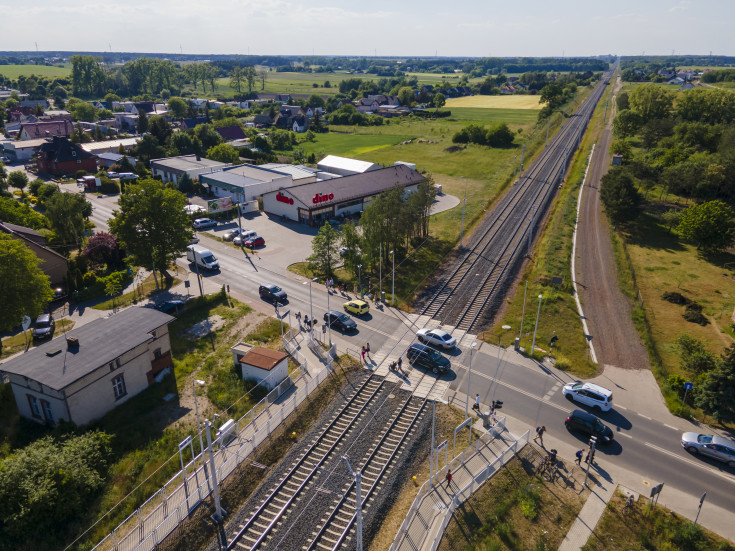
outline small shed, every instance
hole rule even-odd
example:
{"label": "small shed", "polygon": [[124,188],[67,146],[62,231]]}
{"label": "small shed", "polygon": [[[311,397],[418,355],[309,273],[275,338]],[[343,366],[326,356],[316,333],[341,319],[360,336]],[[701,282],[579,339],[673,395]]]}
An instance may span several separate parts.
{"label": "small shed", "polygon": [[240,368],[243,379],[253,379],[270,389],[276,386],[288,376],[288,355],[281,351],[255,346],[241,342],[232,347],[233,357],[236,366]]}
{"label": "small shed", "polygon": [[622,165],[623,155],[619,154],[613,154],[612,159],[612,165]]}

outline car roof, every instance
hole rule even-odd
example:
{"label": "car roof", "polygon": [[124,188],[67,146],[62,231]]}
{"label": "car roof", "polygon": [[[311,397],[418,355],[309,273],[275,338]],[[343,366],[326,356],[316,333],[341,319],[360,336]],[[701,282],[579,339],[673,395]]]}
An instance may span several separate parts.
{"label": "car roof", "polygon": [[593,383],[584,383],[583,387],[587,389],[591,390],[604,395],[612,395],[612,391],[601,386]]}
{"label": "car roof", "polygon": [[722,437],[718,435],[714,435],[712,440],[712,444],[724,446],[735,450],[735,441]]}
{"label": "car roof", "polygon": [[352,303],[361,306],[361,305],[365,305],[367,304],[365,301],[357,299],[350,301]]}
{"label": "car roof", "polygon": [[50,320],[51,314],[47,313],[43,313],[36,318],[36,321],[46,321]]}
{"label": "car roof", "polygon": [[342,312],[335,310],[330,310],[325,313],[333,315],[337,317],[345,316],[349,318],[347,319],[351,319]]}
{"label": "car roof", "polygon": [[595,420],[599,419],[596,416],[582,410],[573,410],[570,416],[575,417],[581,418],[589,420]]}
{"label": "car roof", "polygon": [[426,345],[418,343],[414,343],[409,347],[419,351],[424,352],[424,351],[429,352],[429,351],[433,352],[434,350]]}
{"label": "car roof", "polygon": [[271,289],[277,287],[275,284],[267,283],[262,283],[261,286],[267,288]]}

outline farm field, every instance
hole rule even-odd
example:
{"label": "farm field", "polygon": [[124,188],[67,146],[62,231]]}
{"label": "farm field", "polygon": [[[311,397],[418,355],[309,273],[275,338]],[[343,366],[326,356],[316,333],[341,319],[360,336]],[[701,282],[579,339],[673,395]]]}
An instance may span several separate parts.
{"label": "farm field", "polygon": [[540,110],[542,106],[539,104],[540,96],[536,95],[476,95],[457,98],[448,98],[446,101],[446,108],[451,109],[456,107],[475,108],[512,109],[523,109]]}
{"label": "farm field", "polygon": [[66,77],[70,76],[71,72],[70,66],[60,67],[54,66],[32,65],[0,65],[0,74],[12,79],[16,79],[21,75],[29,76],[33,74],[40,76],[52,78],[57,77]]}

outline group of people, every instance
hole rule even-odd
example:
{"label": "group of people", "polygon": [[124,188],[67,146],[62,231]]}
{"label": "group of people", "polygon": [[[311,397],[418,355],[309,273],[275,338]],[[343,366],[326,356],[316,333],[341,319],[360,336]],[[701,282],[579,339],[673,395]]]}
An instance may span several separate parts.
{"label": "group of people", "polygon": [[369,359],[370,353],[370,347],[369,343],[366,343],[366,345],[362,347],[361,351],[362,361],[365,362],[366,355]]}
{"label": "group of people", "polygon": [[404,373],[402,369],[402,357],[398,357],[400,358],[396,361],[394,361],[389,364],[389,371],[400,372],[402,376]]}
{"label": "group of people", "polygon": [[303,325],[302,322],[302,317],[301,312],[298,312],[295,317],[300,327],[306,327],[307,330],[311,330],[312,326],[317,326],[318,322],[316,318],[310,319],[308,315],[303,315]]}

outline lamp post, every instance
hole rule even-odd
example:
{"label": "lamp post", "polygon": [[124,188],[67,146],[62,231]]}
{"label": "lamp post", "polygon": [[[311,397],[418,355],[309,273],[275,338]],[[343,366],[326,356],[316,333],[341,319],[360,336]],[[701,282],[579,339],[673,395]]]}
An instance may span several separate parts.
{"label": "lamp post", "polygon": [[466,404],[465,411],[465,421],[468,417],[468,405],[470,393],[470,384],[472,364],[472,359],[474,350],[476,349],[477,343],[473,342],[471,346],[470,353],[470,358],[467,382]]}
{"label": "lamp post", "polygon": [[391,305],[393,306],[395,302],[395,255],[394,250],[391,250],[390,253],[392,257],[392,284]]}
{"label": "lamp post", "polygon": [[312,282],[317,281],[317,278],[313,278],[308,281],[303,283],[304,285],[309,284],[310,306],[310,319],[311,321],[309,331],[310,339],[313,343],[313,309],[312,292],[312,288],[311,286]]}
{"label": "lamp post", "polygon": [[540,314],[540,311],[542,299],[542,294],[538,294],[539,303],[534,331],[534,333],[531,350],[531,355],[533,355],[535,350],[535,343],[537,332],[538,322]]}
{"label": "lamp post", "polygon": [[379,293],[381,294],[377,295],[382,298],[382,241],[379,246]]}
{"label": "lamp post", "polygon": [[[498,335],[499,340],[498,347],[498,353],[496,369],[494,380],[493,389],[491,399],[491,403],[494,404],[495,400],[494,398],[496,389],[498,384],[498,376],[499,368],[501,360],[501,340],[502,334]],[[507,325],[502,326],[503,331],[507,331],[511,329],[511,326]]]}
{"label": "lamp post", "polygon": [[361,471],[353,471],[347,457],[343,455],[342,459],[346,463],[349,473],[355,479],[356,501],[355,505],[356,513],[356,551],[363,551],[362,532],[363,532],[362,525],[362,508],[361,481]]}
{"label": "lamp post", "polygon": [[356,267],[358,267],[358,275],[359,281],[358,285],[360,294],[360,298],[363,298],[363,292],[361,284],[361,271],[362,265],[360,264]]}
{"label": "lamp post", "polygon": [[199,432],[200,450],[203,455],[204,453],[202,434],[202,428],[199,416],[197,399],[196,388],[197,385],[201,386],[205,386],[205,381],[196,379],[191,382],[192,384],[194,395],[195,408],[197,423]]}
{"label": "lamp post", "polygon": [[212,475],[212,485],[215,504],[215,518],[217,522],[221,522],[223,518],[216,473],[216,469],[212,446],[211,433],[210,429],[212,425],[209,420],[205,420],[205,424],[207,436],[209,454],[211,477]]}

